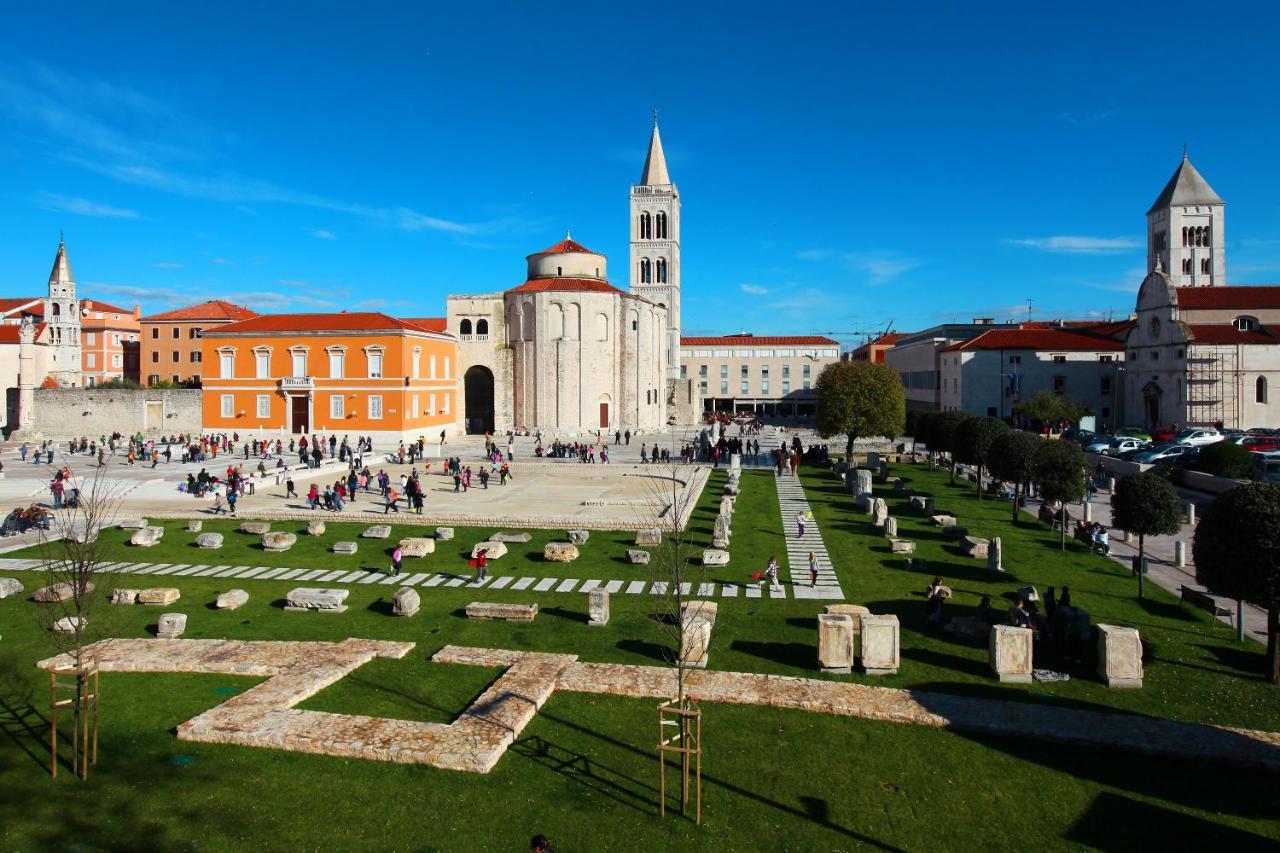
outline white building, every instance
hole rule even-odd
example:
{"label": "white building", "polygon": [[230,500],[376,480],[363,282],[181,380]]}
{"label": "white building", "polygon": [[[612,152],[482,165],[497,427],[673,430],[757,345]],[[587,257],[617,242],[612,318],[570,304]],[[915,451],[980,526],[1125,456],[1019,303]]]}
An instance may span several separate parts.
{"label": "white building", "polygon": [[1127,336],[1123,415],[1126,423],[1151,427],[1158,425],[1220,425],[1237,428],[1280,426],[1280,403],[1274,398],[1280,375],[1280,286],[1225,286],[1223,202],[1185,157],[1148,215],[1149,233],[1148,273],[1139,290],[1136,307],[1137,322]]}
{"label": "white building", "polygon": [[729,336],[685,337],[681,339],[680,378],[693,384],[695,396],[701,399],[706,413],[716,412],[786,418],[809,419],[814,415],[817,399],[815,387],[819,375],[827,365],[839,361],[841,352],[838,341],[822,336],[759,336],[743,333]]}

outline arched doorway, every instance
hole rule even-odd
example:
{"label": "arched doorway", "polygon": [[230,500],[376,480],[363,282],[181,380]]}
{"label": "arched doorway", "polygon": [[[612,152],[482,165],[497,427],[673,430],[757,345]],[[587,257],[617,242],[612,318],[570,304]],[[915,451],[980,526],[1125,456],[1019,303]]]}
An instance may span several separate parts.
{"label": "arched doorway", "polygon": [[609,394],[602,394],[599,399],[599,427],[602,429],[608,429],[611,425],[611,412],[610,410],[611,398]]}
{"label": "arched doorway", "polygon": [[1158,382],[1152,380],[1142,387],[1144,406],[1144,419],[1146,428],[1150,430],[1160,425],[1162,389]]}
{"label": "arched doorway", "polygon": [[494,409],[494,377],[490,370],[477,364],[466,371],[464,380],[465,429],[468,434],[493,433],[495,424]]}

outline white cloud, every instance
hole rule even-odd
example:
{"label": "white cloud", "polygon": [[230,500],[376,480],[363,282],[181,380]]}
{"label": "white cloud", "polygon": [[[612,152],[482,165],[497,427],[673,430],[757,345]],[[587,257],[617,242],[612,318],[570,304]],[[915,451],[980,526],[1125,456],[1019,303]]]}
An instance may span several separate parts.
{"label": "white cloud", "polygon": [[849,256],[849,263],[856,269],[867,275],[870,284],[875,285],[883,284],[903,274],[920,266],[920,262],[911,259],[886,257],[871,257]]}
{"label": "white cloud", "polygon": [[1057,253],[1090,254],[1115,254],[1141,248],[1141,244],[1129,238],[1111,238],[1084,236],[1068,236],[1037,238],[1009,239],[1008,244]]}
{"label": "white cloud", "polygon": [[222,266],[235,266],[237,262],[226,258],[219,257],[211,259],[210,263]]}
{"label": "white cloud", "polygon": [[360,301],[356,303],[355,307],[361,309],[374,311],[383,309],[390,306],[388,300],[380,298],[373,298]]}
{"label": "white cloud", "polygon": [[304,287],[309,286],[307,282],[302,280],[280,279],[277,283],[281,285],[296,287]]}
{"label": "white cloud", "polygon": [[52,193],[42,192],[37,195],[36,204],[46,210],[70,213],[78,215],[94,217],[134,219],[138,218],[138,213],[132,209],[117,207],[92,201],[78,197],[70,197]]}
{"label": "white cloud", "polygon": [[151,267],[158,269],[178,269],[183,267],[183,264],[176,262],[154,262]]}
{"label": "white cloud", "polygon": [[826,249],[807,249],[796,252],[796,257],[801,260],[819,260],[831,257],[836,254],[834,251]]}
{"label": "white cloud", "polygon": [[752,295],[765,295],[769,292],[768,288],[758,285],[744,283],[739,285],[740,290],[744,293]]}
{"label": "white cloud", "polygon": [[323,240],[336,240],[336,235],[332,232],[325,229],[312,229],[308,232],[315,238]]}

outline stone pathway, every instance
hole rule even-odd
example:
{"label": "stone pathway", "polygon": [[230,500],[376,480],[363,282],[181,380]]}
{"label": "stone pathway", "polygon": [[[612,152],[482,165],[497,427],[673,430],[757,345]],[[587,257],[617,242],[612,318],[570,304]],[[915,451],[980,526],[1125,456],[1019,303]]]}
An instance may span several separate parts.
{"label": "stone pathway", "polygon": [[[155,585],[162,585],[158,578],[211,577],[239,582],[249,580],[293,581],[312,585],[343,586],[353,584],[375,584],[430,588],[435,587],[479,589],[483,587],[553,594],[587,592],[601,586],[611,593],[638,595],[647,592],[658,594],[666,585],[661,582],[587,579],[509,575],[501,576],[492,575],[478,582],[472,580],[473,575],[461,575],[449,572],[405,572],[395,577],[382,571],[309,569],[301,568],[215,565],[159,564],[128,561],[105,563],[101,572],[122,575],[145,575],[157,579]],[[699,584],[697,592],[700,597],[737,597],[742,586],[734,583],[707,583]],[[42,563],[34,559],[0,558],[0,572],[40,571]],[[770,591],[769,599],[786,599],[786,587],[780,586]],[[796,598],[814,598],[800,593],[809,592],[806,567],[805,585],[792,590]],[[760,587],[747,586],[746,597],[762,598]]]}
{"label": "stone pathway", "polygon": [[[798,514],[811,512],[799,476],[793,475],[774,476],[776,484],[793,596],[798,599],[822,599],[843,600],[844,594],[822,538],[815,518],[806,519],[804,537],[796,538],[796,518]],[[808,556],[810,552],[815,553],[819,571],[816,586],[810,586]]]}

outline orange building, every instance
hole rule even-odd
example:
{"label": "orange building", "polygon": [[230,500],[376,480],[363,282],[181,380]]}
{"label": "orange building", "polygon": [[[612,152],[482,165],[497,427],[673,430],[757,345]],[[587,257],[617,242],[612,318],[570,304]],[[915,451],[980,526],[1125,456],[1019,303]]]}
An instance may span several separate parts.
{"label": "orange building", "polygon": [[234,322],[259,316],[256,312],[244,307],[220,300],[211,301],[141,318],[140,373],[146,380],[144,384],[153,385],[160,381],[200,383],[203,377],[201,335],[204,330]]}
{"label": "orange building", "polygon": [[201,339],[203,362],[203,425],[209,431],[260,431],[282,434],[339,433],[395,441],[437,436],[441,430],[453,432],[456,421],[457,339],[442,331],[442,320],[405,320],[374,312],[325,314],[265,315],[204,330]]}
{"label": "orange building", "polygon": [[85,299],[80,302],[82,365],[84,387],[92,387],[114,379],[139,380],[140,324],[140,310],[136,305],[131,311],[98,301]]}

